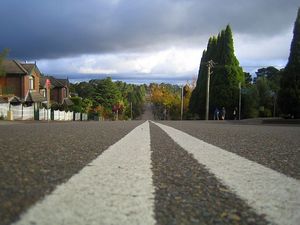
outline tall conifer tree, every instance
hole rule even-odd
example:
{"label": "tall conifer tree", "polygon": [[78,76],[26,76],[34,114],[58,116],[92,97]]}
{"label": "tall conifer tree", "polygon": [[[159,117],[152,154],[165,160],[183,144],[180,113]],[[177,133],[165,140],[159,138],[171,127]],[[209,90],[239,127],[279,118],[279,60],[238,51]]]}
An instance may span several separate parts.
{"label": "tall conifer tree", "polygon": [[280,84],[280,89],[278,98],[278,102],[282,112],[286,114],[290,114],[292,116],[296,118],[300,118],[300,9],[299,7],[296,20],[294,25],[293,38],[291,43],[290,54],[288,61],[283,73]]}
{"label": "tall conifer tree", "polygon": [[210,115],[212,115],[215,107],[225,107],[228,112],[232,112],[238,103],[238,83],[240,82],[244,83],[244,74],[234,53],[234,49],[232,33],[230,26],[228,25],[225,30],[222,30],[217,37],[211,37],[208,42],[207,49],[203,52],[198,75],[197,85],[192,94],[190,102],[190,111],[197,114],[202,118],[204,117],[205,109],[206,97],[207,75],[207,68],[206,63],[212,59],[217,65],[212,69],[213,73],[211,76],[210,91]]}

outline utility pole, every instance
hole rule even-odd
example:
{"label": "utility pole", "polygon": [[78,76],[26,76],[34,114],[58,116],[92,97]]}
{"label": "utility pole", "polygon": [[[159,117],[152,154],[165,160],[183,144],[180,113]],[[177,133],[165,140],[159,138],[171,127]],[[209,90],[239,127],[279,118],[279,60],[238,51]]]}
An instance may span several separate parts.
{"label": "utility pole", "polygon": [[210,75],[212,74],[211,69],[212,68],[214,67],[215,63],[214,64],[213,60],[211,60],[207,62],[208,71],[207,78],[207,84],[206,99],[206,109],[205,120],[208,120],[209,116],[209,97],[210,81]]}
{"label": "utility pole", "polygon": [[272,92],[274,102],[273,113],[273,117],[277,116],[276,115],[276,99],[277,95],[276,97],[276,92]]}
{"label": "utility pole", "polygon": [[184,86],[182,86],[181,89],[181,120],[183,120],[183,90]]}
{"label": "utility pole", "polygon": [[239,82],[239,120],[241,120],[241,88],[242,90],[241,86],[241,82]]}
{"label": "utility pole", "polygon": [[133,118],[132,105],[132,101],[131,104],[131,121]]}
{"label": "utility pole", "polygon": [[46,91],[47,97],[46,95],[47,99],[47,122],[49,122],[49,116],[50,100],[50,93],[51,83],[50,79],[46,79]]}

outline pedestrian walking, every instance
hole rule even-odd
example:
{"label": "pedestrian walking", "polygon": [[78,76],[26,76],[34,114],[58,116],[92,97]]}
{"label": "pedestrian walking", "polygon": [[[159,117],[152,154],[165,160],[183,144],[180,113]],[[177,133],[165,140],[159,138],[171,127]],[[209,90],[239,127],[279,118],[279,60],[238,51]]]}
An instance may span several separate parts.
{"label": "pedestrian walking", "polygon": [[235,107],[233,111],[233,117],[235,121],[237,118],[237,107]]}
{"label": "pedestrian walking", "polygon": [[219,112],[220,112],[218,108],[216,106],[214,113],[214,120],[219,120]]}
{"label": "pedestrian walking", "polygon": [[224,120],[225,120],[226,112],[225,107],[222,107],[221,114],[221,119]]}

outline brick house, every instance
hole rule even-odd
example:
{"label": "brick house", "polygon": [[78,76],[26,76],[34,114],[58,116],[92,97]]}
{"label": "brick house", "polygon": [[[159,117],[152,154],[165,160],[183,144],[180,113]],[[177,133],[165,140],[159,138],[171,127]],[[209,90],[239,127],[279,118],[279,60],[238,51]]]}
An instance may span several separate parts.
{"label": "brick house", "polygon": [[18,98],[23,102],[31,104],[34,103],[40,103],[47,100],[39,93],[39,87],[41,74],[36,64],[34,63],[22,63],[15,60],[4,60],[1,66],[5,72],[5,76],[0,76],[0,96],[14,96]]}
{"label": "brick house", "polygon": [[68,105],[71,103],[68,98],[69,98],[69,80],[67,79],[61,79],[55,78],[52,76],[41,76],[40,83],[40,93],[42,93],[46,98],[46,91],[47,93],[46,86],[46,80],[49,79],[51,84],[50,93],[50,99],[51,103],[64,104]]}

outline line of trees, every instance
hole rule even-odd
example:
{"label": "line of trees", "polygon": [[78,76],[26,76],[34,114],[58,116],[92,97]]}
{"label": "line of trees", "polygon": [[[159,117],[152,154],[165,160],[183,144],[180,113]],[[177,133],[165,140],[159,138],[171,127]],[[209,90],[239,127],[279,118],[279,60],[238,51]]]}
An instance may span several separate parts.
{"label": "line of trees", "polygon": [[116,120],[114,119],[126,120],[131,118],[134,119],[140,116],[143,112],[143,108],[145,99],[146,85],[139,85],[129,84],[120,81],[114,82],[109,76],[108,78],[96,80],[91,80],[87,82],[83,82],[71,84],[70,91],[78,95],[71,98],[74,104],[71,109],[76,112],[87,112],[90,118],[96,117],[100,117],[104,119]]}
{"label": "line of trees", "polygon": [[[155,119],[162,120],[179,120],[181,117],[181,105],[183,102],[183,119],[186,119],[190,117],[189,110],[189,103],[193,85],[188,83],[183,86],[167,84],[163,83],[159,84],[154,83],[150,84],[150,85],[151,95],[152,109]],[[183,93],[183,99],[181,98]]]}
{"label": "line of trees", "polygon": [[261,68],[257,70],[255,79],[253,79],[249,73],[244,73],[245,77],[245,84],[242,89],[242,118],[246,118],[279,116],[280,112],[277,102],[277,98],[280,87],[280,79],[282,75],[282,70],[279,70],[272,66],[264,68]]}
{"label": "line of trees", "polygon": [[213,60],[216,64],[213,69],[213,74],[211,75],[210,90],[210,119],[216,107],[225,107],[227,112],[227,118],[233,118],[233,111],[238,105],[239,91],[239,83],[241,84],[242,100],[242,107],[241,114],[242,118],[281,116],[291,118],[300,118],[300,7],[299,9],[294,27],[293,38],[288,63],[284,69],[279,70],[272,66],[258,69],[256,73],[257,77],[253,80],[249,73],[244,73],[234,53],[232,30],[229,25],[216,36],[211,37],[208,42],[207,48],[203,53],[200,64],[197,83],[195,88],[192,93],[189,106],[190,113],[196,117],[204,118],[205,114],[206,94],[206,90],[208,74],[207,62]]}

